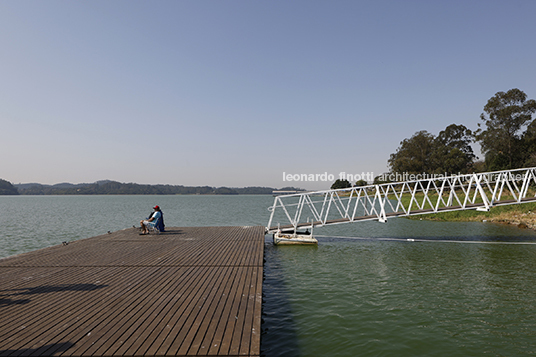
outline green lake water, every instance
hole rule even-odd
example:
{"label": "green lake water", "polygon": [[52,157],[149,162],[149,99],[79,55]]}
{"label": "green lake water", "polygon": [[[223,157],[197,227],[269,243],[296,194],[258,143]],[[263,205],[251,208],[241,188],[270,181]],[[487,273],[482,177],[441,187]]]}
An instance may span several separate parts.
{"label": "green lake water", "polygon": [[[265,253],[265,278],[263,286],[263,316],[261,348],[263,356],[530,356],[536,354],[536,243],[535,231],[487,223],[461,223],[414,221],[400,218],[390,220],[386,223],[366,222],[328,227],[314,230],[319,237],[319,246],[284,247],[272,245],[270,237],[266,236]],[[266,225],[273,198],[266,196],[0,196],[0,257],[7,256],[130,227],[149,214],[152,206],[158,204],[163,208],[166,226]]]}

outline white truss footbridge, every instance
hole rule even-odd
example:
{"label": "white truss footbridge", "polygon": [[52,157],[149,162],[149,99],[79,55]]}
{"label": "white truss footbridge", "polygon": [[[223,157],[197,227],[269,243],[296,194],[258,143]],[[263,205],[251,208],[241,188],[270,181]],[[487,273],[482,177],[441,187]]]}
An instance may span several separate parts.
{"label": "white truss footbridge", "polygon": [[519,169],[440,177],[417,180],[321,191],[300,193],[276,196],[273,205],[268,209],[272,212],[266,229],[267,233],[284,232],[295,232],[299,229],[306,229],[330,225],[375,220],[385,223],[388,218],[473,209],[487,211],[493,206],[517,204],[528,202],[536,202],[536,168]]}

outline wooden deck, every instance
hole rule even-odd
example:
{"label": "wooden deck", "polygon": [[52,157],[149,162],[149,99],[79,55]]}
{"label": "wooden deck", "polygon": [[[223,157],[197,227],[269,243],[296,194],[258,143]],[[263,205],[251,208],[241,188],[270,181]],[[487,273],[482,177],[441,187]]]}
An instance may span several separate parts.
{"label": "wooden deck", "polygon": [[222,356],[260,356],[260,340],[264,237],[264,227],[190,227],[186,228],[172,228],[160,235],[140,236],[134,228],[44,249],[0,260],[0,356],[197,356],[201,355]]}

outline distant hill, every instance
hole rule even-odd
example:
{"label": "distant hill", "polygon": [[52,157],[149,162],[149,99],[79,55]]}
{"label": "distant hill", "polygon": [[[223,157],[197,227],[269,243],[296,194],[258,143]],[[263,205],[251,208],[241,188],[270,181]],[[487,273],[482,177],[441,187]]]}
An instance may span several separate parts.
{"label": "distant hill", "polygon": [[[273,191],[282,190],[268,187],[253,187],[237,188],[201,186],[161,185],[147,185],[132,183],[123,183],[107,180],[90,183],[75,184],[67,183],[63,183],[52,185],[45,185],[37,183],[21,184],[13,185],[20,195],[100,195],[115,194],[119,195],[124,194],[132,195],[143,194],[149,195],[150,194],[160,195],[195,194],[235,195],[240,194],[272,194]],[[305,191],[303,189],[291,188],[286,187],[285,190]]]}
{"label": "distant hill", "polygon": [[0,180],[0,195],[18,195],[19,193],[16,187],[15,187],[8,181],[1,179]]}

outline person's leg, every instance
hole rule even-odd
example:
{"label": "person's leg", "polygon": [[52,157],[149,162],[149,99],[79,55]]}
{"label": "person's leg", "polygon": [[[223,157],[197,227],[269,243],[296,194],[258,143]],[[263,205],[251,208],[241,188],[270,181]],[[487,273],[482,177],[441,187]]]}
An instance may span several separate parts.
{"label": "person's leg", "polygon": [[147,234],[148,232],[147,225],[146,227],[145,222],[146,221],[142,220],[140,221],[140,225],[142,229],[142,234]]}

